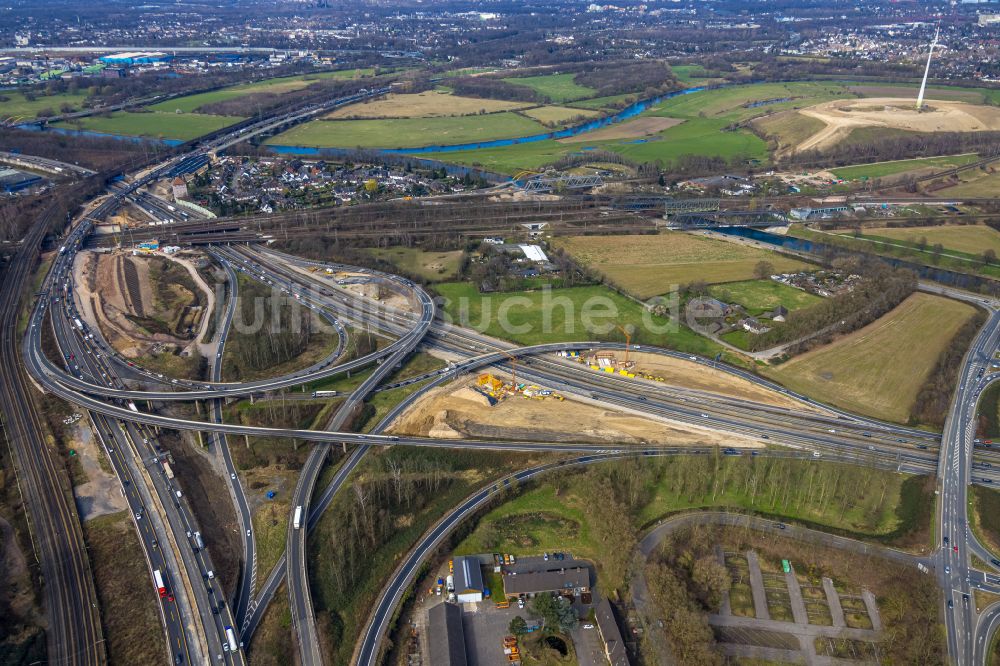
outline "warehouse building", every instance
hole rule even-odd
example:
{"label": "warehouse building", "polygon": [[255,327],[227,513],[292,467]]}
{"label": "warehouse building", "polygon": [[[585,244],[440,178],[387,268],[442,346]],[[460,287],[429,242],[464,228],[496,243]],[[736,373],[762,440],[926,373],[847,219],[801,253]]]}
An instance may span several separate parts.
{"label": "warehouse building", "polygon": [[461,603],[467,603],[482,602],[484,595],[484,584],[481,567],[479,560],[472,557],[455,557],[453,560],[455,593],[457,601]]}
{"label": "warehouse building", "polygon": [[164,63],[170,61],[173,57],[161,52],[127,52],[106,55],[99,59],[107,65],[130,66],[144,64],[149,64]]}
{"label": "warehouse building", "polygon": [[42,176],[14,169],[6,168],[0,168],[0,187],[5,193],[9,194],[41,184],[43,180]]}
{"label": "warehouse building", "polygon": [[445,602],[432,607],[428,612],[428,625],[427,634],[429,654],[429,663],[435,666],[467,666],[468,662],[465,645],[465,640],[461,609],[455,604]]}

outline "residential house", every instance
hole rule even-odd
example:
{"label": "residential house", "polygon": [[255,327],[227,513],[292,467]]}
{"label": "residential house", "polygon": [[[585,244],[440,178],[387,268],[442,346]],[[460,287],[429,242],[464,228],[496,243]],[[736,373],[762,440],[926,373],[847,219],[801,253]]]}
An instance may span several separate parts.
{"label": "residential house", "polygon": [[771,329],[760,322],[760,321],[753,317],[747,317],[741,321],[741,325],[744,330],[750,333],[759,335],[767,332]]}

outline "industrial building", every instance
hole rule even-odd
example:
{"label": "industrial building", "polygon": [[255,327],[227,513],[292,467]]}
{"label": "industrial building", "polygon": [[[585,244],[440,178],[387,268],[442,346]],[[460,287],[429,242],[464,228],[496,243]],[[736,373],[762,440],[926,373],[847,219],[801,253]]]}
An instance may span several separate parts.
{"label": "industrial building", "polygon": [[41,184],[43,180],[42,176],[14,169],[6,168],[0,168],[0,187],[5,193],[10,194]]}
{"label": "industrial building", "polygon": [[453,561],[454,569],[454,592],[459,603],[468,603],[481,602],[484,597],[484,584],[481,567],[479,560],[473,557],[455,557]]}
{"label": "industrial building", "polygon": [[443,602],[431,608],[428,612],[428,624],[427,633],[429,653],[429,663],[435,666],[467,666],[468,662],[466,651],[461,608],[453,603]]}
{"label": "industrial building", "polygon": [[601,637],[606,656],[611,666],[629,666],[629,661],[620,630],[614,616],[610,603],[606,598],[602,598],[598,603],[595,609],[595,616],[597,627]]}
{"label": "industrial building", "polygon": [[106,55],[99,59],[107,65],[130,66],[145,64],[153,64],[169,62],[173,57],[161,52],[126,52]]}
{"label": "industrial building", "polygon": [[589,567],[577,565],[571,568],[563,568],[545,571],[509,573],[503,576],[504,594],[509,597],[525,595],[530,596],[541,593],[555,593],[576,596],[590,592],[591,586],[591,571]]}

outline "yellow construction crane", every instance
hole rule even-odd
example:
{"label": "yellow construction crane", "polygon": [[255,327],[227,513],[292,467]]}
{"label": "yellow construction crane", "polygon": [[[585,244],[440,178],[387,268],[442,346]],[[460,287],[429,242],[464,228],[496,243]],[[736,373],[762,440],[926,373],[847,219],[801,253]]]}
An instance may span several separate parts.
{"label": "yellow construction crane", "polygon": [[629,353],[631,337],[630,333],[622,326],[618,324],[617,328],[625,335],[626,341],[626,346],[624,363],[627,364],[629,360]]}

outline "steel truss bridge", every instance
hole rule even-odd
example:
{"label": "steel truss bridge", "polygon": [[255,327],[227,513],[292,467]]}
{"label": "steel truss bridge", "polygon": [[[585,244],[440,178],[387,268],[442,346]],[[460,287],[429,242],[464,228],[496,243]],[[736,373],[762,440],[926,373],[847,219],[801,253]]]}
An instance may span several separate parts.
{"label": "steel truss bridge", "polygon": [[781,212],[770,210],[731,210],[717,211],[685,212],[671,216],[665,226],[672,228],[690,229],[695,228],[745,227],[760,227],[783,226],[789,223],[788,218]]}

